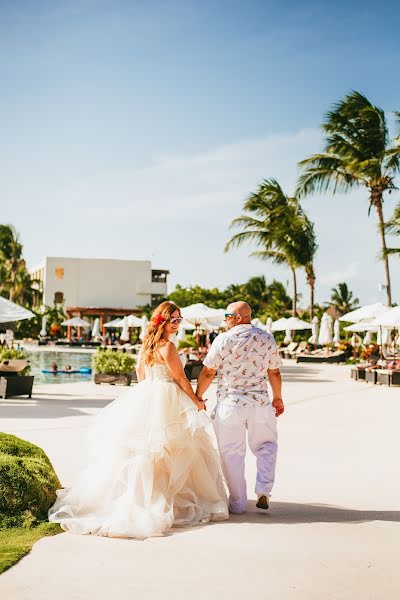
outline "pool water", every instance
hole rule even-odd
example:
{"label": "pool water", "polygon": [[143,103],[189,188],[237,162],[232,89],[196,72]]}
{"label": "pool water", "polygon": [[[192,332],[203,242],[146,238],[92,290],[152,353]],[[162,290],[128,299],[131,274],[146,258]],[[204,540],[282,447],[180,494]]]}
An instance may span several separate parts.
{"label": "pool water", "polygon": [[38,352],[27,352],[27,357],[30,362],[31,368],[31,374],[35,376],[35,383],[69,383],[76,382],[89,381],[93,378],[91,374],[74,373],[68,374],[59,373],[55,374],[51,373],[42,373],[41,370],[51,369],[52,362],[56,362],[59,370],[63,370],[67,365],[71,366],[73,370],[78,370],[82,367],[92,367],[92,354],[81,353],[53,352]]}

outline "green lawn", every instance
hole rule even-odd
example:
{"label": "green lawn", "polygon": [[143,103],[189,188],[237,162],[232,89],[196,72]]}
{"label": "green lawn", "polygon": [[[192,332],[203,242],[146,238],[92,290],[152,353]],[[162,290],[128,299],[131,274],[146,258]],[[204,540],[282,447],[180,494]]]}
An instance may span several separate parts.
{"label": "green lawn", "polygon": [[0,531],[0,574],[14,564],[30,551],[34,543],[44,536],[54,535],[62,532],[60,525],[51,523],[45,522],[36,527],[26,528],[11,528]]}

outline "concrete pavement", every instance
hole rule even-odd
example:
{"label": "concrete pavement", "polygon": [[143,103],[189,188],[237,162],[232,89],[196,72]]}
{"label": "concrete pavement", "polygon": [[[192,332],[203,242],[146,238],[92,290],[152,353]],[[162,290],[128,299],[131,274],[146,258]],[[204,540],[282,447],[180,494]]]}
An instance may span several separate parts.
{"label": "concrete pavement", "polygon": [[[270,511],[256,511],[254,497],[255,461],[250,452],[247,457],[246,473],[250,500],[247,513],[224,522],[193,529],[176,530],[168,536],[141,541],[77,536],[66,534],[40,540],[29,555],[0,577],[0,597],[16,600],[45,600],[56,597],[60,600],[125,598],[191,600],[225,597],[234,600],[246,597],[276,600],[296,599],[313,600],[399,600],[400,574],[397,566],[400,530],[400,483],[397,463],[399,452],[400,389],[371,386],[350,380],[348,367],[333,365],[296,365],[286,361],[283,370],[287,412],[279,419],[280,447],[276,481]],[[87,429],[94,414],[122,389],[85,383],[43,386],[36,388],[33,400],[15,399],[0,401],[0,430],[18,435],[39,445],[47,452],[63,483],[68,486],[84,465]],[[215,399],[215,390],[210,390],[210,410]]]}

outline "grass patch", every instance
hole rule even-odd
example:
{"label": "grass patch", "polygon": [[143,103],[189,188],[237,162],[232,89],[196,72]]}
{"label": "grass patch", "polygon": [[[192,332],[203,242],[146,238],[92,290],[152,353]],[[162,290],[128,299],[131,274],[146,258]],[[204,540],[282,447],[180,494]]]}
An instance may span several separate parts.
{"label": "grass patch", "polygon": [[36,527],[28,528],[11,528],[0,531],[0,573],[11,567],[30,551],[32,547],[37,541],[43,537],[57,534],[62,532],[61,527],[57,524],[45,522]]}

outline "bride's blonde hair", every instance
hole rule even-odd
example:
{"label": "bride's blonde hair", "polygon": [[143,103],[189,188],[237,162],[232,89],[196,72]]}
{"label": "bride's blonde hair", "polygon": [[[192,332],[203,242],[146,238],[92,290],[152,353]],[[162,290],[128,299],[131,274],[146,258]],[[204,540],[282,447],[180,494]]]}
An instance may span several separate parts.
{"label": "bride's blonde hair", "polygon": [[143,361],[145,365],[151,366],[158,362],[156,357],[157,351],[160,346],[166,324],[169,320],[174,312],[178,310],[181,315],[179,307],[172,302],[168,301],[165,301],[156,308],[152,314],[145,337],[143,341],[141,355]]}

